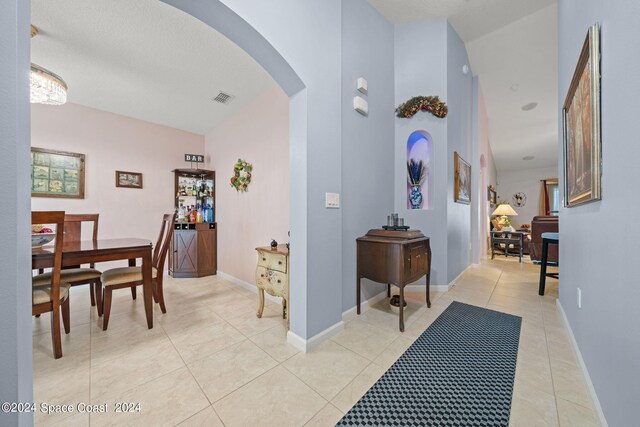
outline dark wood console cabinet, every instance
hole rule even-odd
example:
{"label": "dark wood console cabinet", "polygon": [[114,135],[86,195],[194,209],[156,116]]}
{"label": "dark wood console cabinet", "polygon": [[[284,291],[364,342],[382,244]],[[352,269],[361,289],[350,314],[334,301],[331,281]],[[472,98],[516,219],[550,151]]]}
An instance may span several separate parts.
{"label": "dark wood console cabinet", "polygon": [[404,286],[426,276],[426,297],[427,307],[431,306],[429,293],[431,260],[431,251],[428,237],[424,236],[419,230],[395,231],[374,229],[369,231],[366,235],[357,239],[357,313],[360,314],[361,285],[361,278],[388,284],[387,297],[390,297],[390,285],[394,285],[400,288],[399,321],[399,329],[404,333],[404,318],[403,314],[404,302]]}
{"label": "dark wood console cabinet", "polygon": [[169,274],[176,278],[193,278],[217,274],[217,224],[215,220],[215,171],[192,169],[176,169],[175,174],[175,206],[177,211],[183,206],[205,205],[211,208],[211,222],[188,222],[184,220],[178,220],[175,224],[173,237],[169,254]]}

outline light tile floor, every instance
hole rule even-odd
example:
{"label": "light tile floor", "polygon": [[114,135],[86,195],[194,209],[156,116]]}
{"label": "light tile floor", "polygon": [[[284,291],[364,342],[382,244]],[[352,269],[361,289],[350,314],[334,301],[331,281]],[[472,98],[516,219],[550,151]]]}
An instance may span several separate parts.
{"label": "light tile floor", "polygon": [[[455,300],[517,315],[523,318],[511,415],[511,426],[599,426],[589,394],[571,346],[569,337],[555,304],[558,293],[557,281],[549,278],[545,297],[537,296],[539,268],[529,263],[520,264],[515,260],[497,259],[469,269],[448,293],[432,293],[432,308],[426,309],[423,292],[407,292],[406,332],[399,333],[397,315],[391,312],[385,300],[346,323],[345,330],[310,353],[301,353],[286,343],[286,330],[279,306],[268,301],[262,319],[256,319],[257,295],[215,276],[199,279],[166,279],[167,315],[155,307],[155,328],[146,329],[142,299],[133,301],[128,290],[115,291],[109,330],[101,331],[101,321],[90,307],[87,287],[74,288],[72,294],[72,332],[63,338],[64,357],[58,361],[52,358],[48,314],[33,320],[33,347],[34,395],[36,403],[59,404],[108,404],[109,413],[36,413],[36,425],[93,426],[123,425],[176,426],[333,426],[450,303]],[[140,412],[113,413],[116,403],[140,403]]]}

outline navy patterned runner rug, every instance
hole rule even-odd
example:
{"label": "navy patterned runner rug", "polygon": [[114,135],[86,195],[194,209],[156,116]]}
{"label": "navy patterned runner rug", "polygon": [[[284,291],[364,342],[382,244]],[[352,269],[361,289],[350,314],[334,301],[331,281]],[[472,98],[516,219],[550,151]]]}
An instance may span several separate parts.
{"label": "navy patterned runner rug", "polygon": [[508,426],[521,324],[519,317],[454,301],[388,370],[336,425],[341,426],[485,426],[489,427]]}

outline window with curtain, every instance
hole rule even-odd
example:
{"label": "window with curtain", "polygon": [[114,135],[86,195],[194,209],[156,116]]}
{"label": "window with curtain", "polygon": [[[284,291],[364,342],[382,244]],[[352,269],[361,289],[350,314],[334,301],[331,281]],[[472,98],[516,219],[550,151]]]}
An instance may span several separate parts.
{"label": "window with curtain", "polygon": [[549,211],[550,215],[556,216],[559,214],[560,200],[560,195],[559,188],[557,183],[553,184],[547,184],[547,188],[549,196]]}
{"label": "window with curtain", "polygon": [[556,216],[559,214],[560,202],[560,195],[557,178],[541,180],[540,206],[539,211],[539,215],[543,215],[550,216],[548,215]]}

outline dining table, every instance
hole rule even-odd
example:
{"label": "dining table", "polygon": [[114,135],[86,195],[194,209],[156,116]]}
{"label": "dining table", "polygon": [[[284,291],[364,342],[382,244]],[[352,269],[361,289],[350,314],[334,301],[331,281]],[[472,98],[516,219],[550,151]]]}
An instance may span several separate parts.
{"label": "dining table", "polygon": [[[142,275],[143,298],[147,323],[149,329],[153,328],[153,305],[152,296],[153,292],[152,269],[152,242],[146,239],[134,238],[118,238],[114,239],[105,239],[74,241],[64,241],[62,251],[62,268],[92,263],[122,260],[128,260],[130,266],[136,266],[136,259],[141,259]],[[54,259],[53,246],[32,247],[32,269],[49,268],[53,266]]]}

